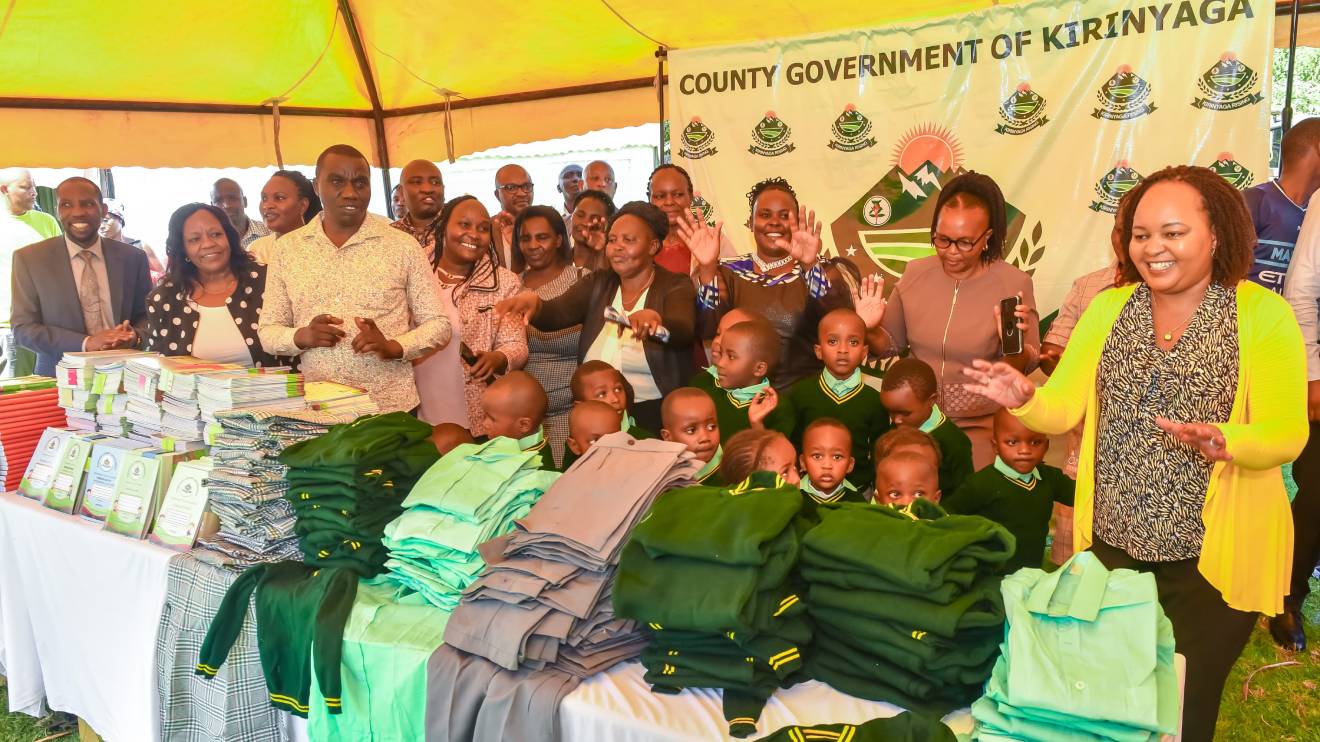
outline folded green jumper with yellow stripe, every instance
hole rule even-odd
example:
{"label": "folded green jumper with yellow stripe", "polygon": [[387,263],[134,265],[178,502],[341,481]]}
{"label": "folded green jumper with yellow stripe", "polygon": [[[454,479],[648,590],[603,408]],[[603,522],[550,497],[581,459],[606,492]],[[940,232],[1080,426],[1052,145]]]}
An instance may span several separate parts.
{"label": "folded green jumper with yellow stripe", "polygon": [[763,738],[760,742],[957,742],[957,736],[937,717],[907,711],[891,717],[873,719],[860,725],[846,724],[825,724],[806,727],[800,726],[785,727]]}

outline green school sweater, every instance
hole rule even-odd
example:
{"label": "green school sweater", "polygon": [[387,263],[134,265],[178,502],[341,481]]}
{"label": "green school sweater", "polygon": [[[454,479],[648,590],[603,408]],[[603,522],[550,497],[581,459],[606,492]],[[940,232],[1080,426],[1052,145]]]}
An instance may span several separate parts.
{"label": "green school sweater", "polygon": [[792,386],[781,405],[786,405],[793,417],[793,431],[791,438],[798,451],[802,451],[802,436],[807,426],[816,419],[828,417],[837,419],[849,429],[852,437],[852,455],[855,460],[854,468],[847,478],[862,491],[874,481],[872,454],[875,441],[891,428],[888,413],[882,405],[879,392],[864,382],[846,396],[839,398],[826,386],[823,373],[801,379]]}
{"label": "green school sweater", "polygon": [[939,484],[942,496],[946,496],[956,491],[973,474],[972,455],[972,446],[969,438],[955,423],[946,418],[941,424],[928,433],[940,447],[941,461],[938,473]]}
{"label": "green school sweater", "polygon": [[[748,413],[750,403],[740,404],[724,389],[718,386],[718,382],[705,371],[697,373],[690,381],[690,385],[704,391],[714,403],[720,428],[720,440],[727,442],[734,434],[750,428]],[[765,420],[765,427],[782,433],[791,439],[794,425],[792,412],[787,403],[786,395],[781,394],[778,405]]]}
{"label": "green school sweater", "polygon": [[1075,483],[1059,469],[1043,464],[1037,467],[1040,476],[1029,483],[1010,478],[993,465],[973,474],[957,491],[943,499],[942,504],[951,513],[983,516],[1002,525],[1016,538],[1016,549],[1012,558],[1004,564],[1004,571],[1011,573],[1023,567],[1041,568],[1048,529],[1055,501],[1068,506],[1073,506]]}

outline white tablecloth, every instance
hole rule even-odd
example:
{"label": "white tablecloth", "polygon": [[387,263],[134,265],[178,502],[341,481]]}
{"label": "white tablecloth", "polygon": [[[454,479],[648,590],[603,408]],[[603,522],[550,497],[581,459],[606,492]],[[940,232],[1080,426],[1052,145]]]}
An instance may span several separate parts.
{"label": "white tablecloth", "polygon": [[[640,662],[628,662],[587,680],[563,700],[560,712],[560,728],[563,742],[707,742],[730,739],[719,692],[712,690],[688,690],[678,695],[653,694],[643,679],[644,671]],[[766,705],[758,723],[758,733],[752,739],[765,736],[785,726],[836,723],[859,724],[872,719],[897,715],[903,709],[893,705],[862,700],[841,693],[818,681],[809,681],[785,690],[778,690]],[[968,710],[960,710],[945,718],[945,722],[957,735],[969,735],[973,722]]]}
{"label": "white tablecloth", "polygon": [[168,561],[174,552],[137,540],[102,531],[99,526],[50,510],[14,494],[0,494],[0,651],[7,676],[10,710],[39,715],[43,698],[51,708],[79,716],[110,742],[141,742],[158,738],[159,723],[154,660],[156,635],[166,590]]}

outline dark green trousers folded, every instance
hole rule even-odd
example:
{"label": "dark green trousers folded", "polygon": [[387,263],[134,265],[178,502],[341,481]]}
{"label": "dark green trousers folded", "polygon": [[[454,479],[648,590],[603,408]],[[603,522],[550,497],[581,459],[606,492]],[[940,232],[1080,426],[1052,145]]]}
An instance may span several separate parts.
{"label": "dark green trousers folded", "polygon": [[913,596],[849,590],[818,584],[811,586],[807,598],[808,605],[839,609],[859,616],[859,620],[875,619],[897,623],[952,639],[962,630],[1002,626],[1005,619],[1003,600],[999,590],[1001,579],[995,575],[985,578],[971,589],[947,605],[932,602]]}

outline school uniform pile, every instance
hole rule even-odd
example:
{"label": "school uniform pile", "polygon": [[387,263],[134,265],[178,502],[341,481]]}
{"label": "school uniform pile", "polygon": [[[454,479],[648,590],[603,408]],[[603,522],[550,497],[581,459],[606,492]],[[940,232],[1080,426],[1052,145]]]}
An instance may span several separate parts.
{"label": "school uniform pile", "polygon": [[48,377],[27,376],[0,380],[0,483],[6,492],[15,491],[46,428],[64,426],[66,417],[59,403],[55,380]]}
{"label": "school uniform pile", "polygon": [[997,570],[1014,552],[1014,538],[1004,527],[978,516],[950,516],[928,501],[920,500],[903,509],[848,503],[819,509],[821,522],[804,535],[799,572],[808,585],[807,606],[816,628],[816,639],[806,667],[808,674],[852,696],[940,714],[967,705],[978,696],[998,653],[1005,613]]}
{"label": "school uniform pile", "polygon": [[257,639],[271,704],[306,718],[308,714],[313,675],[330,714],[342,711],[340,664],[344,626],[356,596],[358,578],[375,576],[383,570],[386,552],[381,542],[384,526],[401,513],[402,503],[416,480],[440,458],[430,438],[431,427],[404,412],[369,416],[332,427],[323,435],[288,446],[278,457],[288,467],[286,499],[293,503],[296,519],[294,529],[305,563],[282,561],[250,567],[228,590],[204,640],[196,670],[200,676],[215,677],[241,632],[249,599],[255,597]]}
{"label": "school uniform pile", "polygon": [[486,565],[477,549],[478,545],[510,531],[560,475],[540,470],[538,453],[521,451],[516,440],[500,437],[483,444],[467,444],[457,447],[424,473],[403,503],[404,513],[386,526],[383,542],[389,552],[385,573],[375,583],[395,586],[395,600],[415,602],[424,601],[450,612],[456,607],[464,590],[475,581]]}
{"label": "school uniform pile", "polygon": [[1052,574],[1038,569],[1023,569],[1003,579],[1002,592],[1008,617],[1000,653],[983,696],[972,705],[977,740],[1058,739],[1095,741],[1155,742],[1178,731],[1180,704],[1172,624],[1162,611],[1154,576],[1125,569],[1107,570],[1091,552],[1079,552]]}
{"label": "school uniform pile", "polygon": [[288,489],[287,466],[279,460],[280,453],[290,446],[326,434],[332,425],[354,422],[361,414],[371,414],[378,411],[365,393],[359,393],[356,403],[332,410],[302,409],[287,409],[285,405],[249,407],[216,411],[216,422],[208,425],[207,434],[211,455],[216,464],[207,481],[212,511],[219,519],[219,531],[213,536],[199,539],[200,544],[224,563],[248,564],[301,558],[294,532],[295,520],[293,505],[284,496]]}
{"label": "school uniform pile", "polygon": [[559,702],[584,678],[637,656],[645,642],[634,621],[617,616],[612,601],[618,560],[630,533],[662,491],[690,483],[700,464],[679,444],[655,440],[636,441],[623,432],[604,436],[551,485],[512,532],[479,547],[489,568],[468,588],[445,628],[444,642],[428,663],[427,740],[554,740]]}
{"label": "school uniform pile", "polygon": [[732,736],[745,737],[755,733],[761,709],[776,689],[796,682],[812,632],[793,569],[800,552],[802,492],[770,472],[758,472],[734,488],[691,487],[671,492],[656,502],[635,531],[621,558],[615,594],[615,611],[647,625],[650,643],[641,658],[647,671],[645,677],[657,693],[678,693],[687,688],[722,688],[724,712]]}

